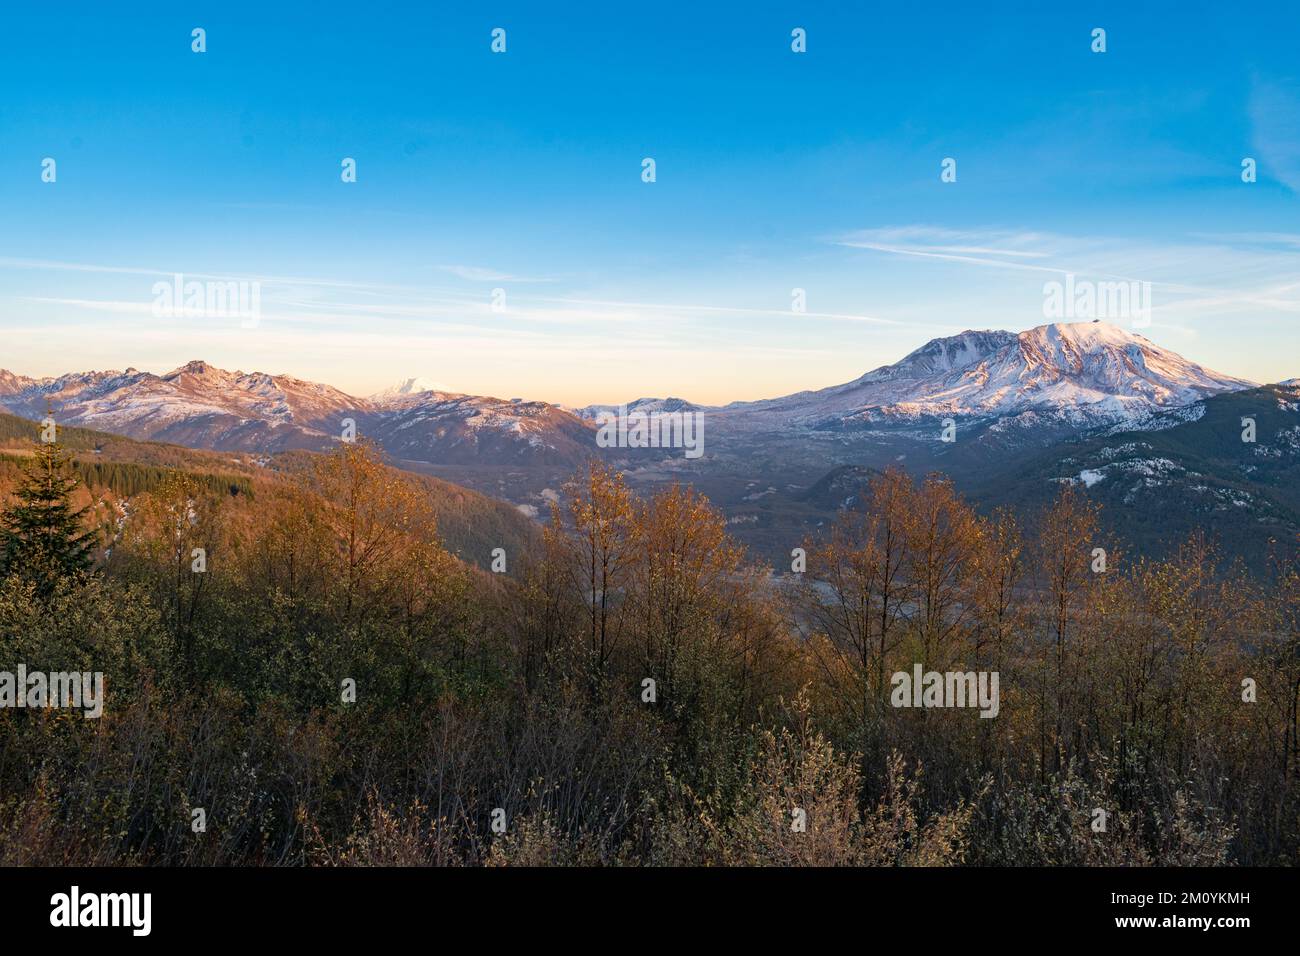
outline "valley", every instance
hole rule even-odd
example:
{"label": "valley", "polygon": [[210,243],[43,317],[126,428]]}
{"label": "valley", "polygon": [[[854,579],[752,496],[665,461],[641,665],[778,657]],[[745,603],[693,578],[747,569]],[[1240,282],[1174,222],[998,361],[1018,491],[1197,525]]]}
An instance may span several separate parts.
{"label": "valley", "polygon": [[[840,508],[852,505],[871,474],[895,466],[917,475],[941,471],[980,508],[1045,506],[1061,482],[1074,482],[1106,505],[1107,519],[1149,553],[1159,554],[1197,526],[1236,546],[1249,565],[1265,561],[1270,541],[1300,530],[1300,504],[1295,493],[1297,403],[1294,385],[1262,386],[1213,371],[1115,325],[1094,322],[1044,325],[1022,332],[972,331],[929,341],[896,363],[866,373],[850,383],[761,401],[702,407],[680,398],[642,398],[620,407],[643,414],[694,413],[704,421],[703,457],[689,459],[681,449],[600,448],[596,419],[621,406],[595,405],[572,409],[542,401],[467,395],[436,390],[415,378],[368,398],[290,376],[226,371],[196,360],[161,376],[132,369],[35,379],[0,371],[0,407],[28,419],[40,419],[47,404],[62,423],[126,437],[109,441],[96,453],[122,454],[127,439],[220,454],[244,471],[275,471],[291,453],[323,451],[335,446],[346,418],[387,453],[394,466],[427,478],[447,502],[448,524],[471,550],[484,544],[450,503],[456,486],[487,497],[463,504],[475,513],[512,511],[511,523],[545,521],[564,484],[587,459],[599,458],[618,468],[638,491],[692,484],[725,512],[730,530],[759,559],[781,569],[791,548],[826,524]],[[1250,414],[1257,419],[1257,442],[1245,445],[1234,422]],[[157,444],[130,446],[143,460],[160,457]]]}

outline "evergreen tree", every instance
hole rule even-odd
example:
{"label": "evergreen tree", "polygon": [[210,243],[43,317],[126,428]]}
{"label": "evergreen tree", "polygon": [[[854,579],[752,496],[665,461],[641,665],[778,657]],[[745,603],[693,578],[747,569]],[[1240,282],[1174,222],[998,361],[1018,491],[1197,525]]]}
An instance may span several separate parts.
{"label": "evergreen tree", "polygon": [[33,578],[47,588],[58,578],[88,570],[98,535],[84,527],[87,509],[74,510],[72,495],[80,482],[68,455],[58,442],[56,433],[55,440],[36,442],[33,459],[22,467],[23,474],[12,505],[0,516],[0,574],[14,573]]}

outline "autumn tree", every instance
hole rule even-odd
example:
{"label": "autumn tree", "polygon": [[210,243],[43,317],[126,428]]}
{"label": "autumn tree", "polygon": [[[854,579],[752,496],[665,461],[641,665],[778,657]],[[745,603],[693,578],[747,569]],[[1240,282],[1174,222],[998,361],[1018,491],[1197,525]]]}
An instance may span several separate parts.
{"label": "autumn tree", "polygon": [[905,559],[902,570],[910,595],[908,614],[911,632],[919,643],[919,660],[926,669],[944,669],[963,649],[955,647],[974,611],[977,560],[980,552],[980,525],[973,510],[957,496],[950,479],[931,474],[911,495],[903,519]]}
{"label": "autumn tree", "polygon": [[1045,770],[1050,758],[1057,770],[1061,768],[1067,707],[1074,693],[1075,673],[1071,666],[1072,640],[1083,632],[1084,618],[1091,606],[1089,599],[1103,568],[1114,570],[1117,556],[1098,549],[1097,535],[1099,510],[1070,484],[1063,484],[1052,504],[1039,514],[1035,554],[1039,588],[1045,608],[1046,641],[1042,643],[1043,651],[1040,674],[1040,761]]}
{"label": "autumn tree", "polygon": [[195,628],[220,557],[225,531],[222,522],[223,499],[193,475],[171,470],[152,492],[136,497],[113,558],[115,563],[135,565],[135,573],[151,583],[185,661],[193,666],[195,655]]}
{"label": "autumn tree", "polygon": [[593,460],[566,486],[569,526],[572,530],[570,550],[570,575],[588,606],[586,648],[588,662],[593,678],[603,677],[623,634],[623,598],[635,558],[638,544],[632,497],[621,475]]}
{"label": "autumn tree", "polygon": [[733,578],[741,572],[743,553],[727,534],[725,517],[695,490],[674,485],[637,504],[634,517],[637,547],[629,572],[629,607],[639,639],[642,671],[659,682],[661,694],[671,696],[677,688],[680,664],[699,666],[701,655],[711,653],[705,642],[721,643],[725,629],[723,617],[740,596],[732,591]]}
{"label": "autumn tree", "polygon": [[[911,513],[916,490],[910,478],[899,468],[872,477],[862,503],[838,514],[826,538],[805,542],[808,561],[799,613],[813,631],[810,643],[822,666],[823,673],[840,698],[856,716],[861,751],[871,753],[872,727],[883,730],[888,702],[888,660],[903,638],[911,586],[906,574]],[[872,757],[883,757],[883,749],[877,749]]]}
{"label": "autumn tree", "polygon": [[332,544],[323,515],[324,503],[309,489],[288,483],[273,485],[259,491],[257,499],[250,507],[251,521],[256,526],[256,534],[251,535],[245,564],[250,586],[256,587],[266,600],[275,595],[282,596],[296,615],[302,613],[310,604],[322,600],[329,586],[326,576]]}
{"label": "autumn tree", "polygon": [[503,596],[502,611],[507,617],[524,688],[529,694],[537,690],[548,668],[568,663],[557,659],[567,650],[566,641],[581,625],[590,610],[574,588],[571,563],[572,550],[559,505],[553,502],[551,520],[544,530],[539,554],[524,556],[516,579],[507,582],[507,591]]}
{"label": "autumn tree", "polygon": [[1025,545],[1019,523],[1014,513],[1001,507],[980,522],[979,547],[974,557],[974,588],[973,597],[975,618],[974,647],[977,654],[986,654],[999,663],[1008,650],[1009,645],[1023,628],[1025,602],[1020,590],[1026,576]]}
{"label": "autumn tree", "polygon": [[324,503],[320,516],[332,544],[333,580],[337,582],[337,601],[343,621],[357,623],[378,610],[395,577],[411,572],[404,560],[409,537],[435,534],[434,516],[426,496],[383,463],[381,451],[367,441],[341,442],[330,454],[317,457],[306,484]]}

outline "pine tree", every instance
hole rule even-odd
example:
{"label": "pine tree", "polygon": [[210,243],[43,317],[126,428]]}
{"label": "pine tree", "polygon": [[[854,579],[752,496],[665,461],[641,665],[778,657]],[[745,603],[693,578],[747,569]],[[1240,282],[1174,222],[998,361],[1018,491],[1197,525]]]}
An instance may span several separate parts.
{"label": "pine tree", "polygon": [[23,466],[23,475],[13,503],[0,517],[0,574],[18,574],[32,578],[48,589],[57,578],[88,570],[98,537],[94,530],[85,530],[86,509],[74,510],[71,498],[80,481],[70,462],[70,457],[59,443],[55,440],[36,442],[34,458]]}

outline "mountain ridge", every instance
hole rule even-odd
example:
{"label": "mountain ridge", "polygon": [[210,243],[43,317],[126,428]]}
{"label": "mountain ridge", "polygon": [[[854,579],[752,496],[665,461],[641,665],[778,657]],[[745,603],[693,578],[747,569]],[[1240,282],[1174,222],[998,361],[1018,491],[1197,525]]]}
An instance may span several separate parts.
{"label": "mountain ridge", "polygon": [[702,412],[710,421],[719,442],[754,441],[760,432],[876,434],[881,428],[911,428],[927,418],[965,417],[992,422],[1004,432],[1034,428],[1050,433],[1108,425],[1139,425],[1165,410],[1188,406],[1213,394],[1255,387],[1254,383],[1210,370],[1140,336],[1106,323],[1054,323],[1022,331],[972,330],[930,340],[894,363],[871,370],[848,383],[756,401],[704,407],[680,398],[641,398],[623,405],[592,405],[576,409],[543,401],[509,400],[430,389],[422,379],[407,379],[395,387],[364,398],[292,375],[224,370],[197,358],[161,376],[135,369],[79,372],[38,379],[0,370],[0,407],[17,414],[41,418],[48,403],[70,423],[144,439],[201,447],[248,451],[319,450],[338,440],[345,418],[400,458],[440,464],[572,464],[596,454],[594,418],[622,407],[650,412]]}

